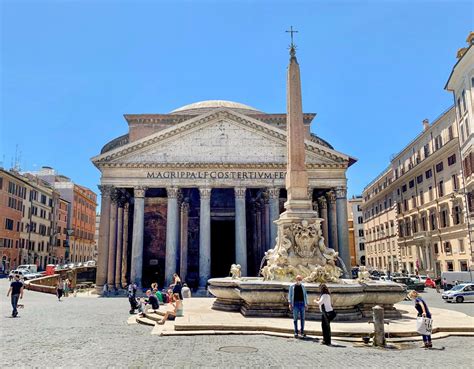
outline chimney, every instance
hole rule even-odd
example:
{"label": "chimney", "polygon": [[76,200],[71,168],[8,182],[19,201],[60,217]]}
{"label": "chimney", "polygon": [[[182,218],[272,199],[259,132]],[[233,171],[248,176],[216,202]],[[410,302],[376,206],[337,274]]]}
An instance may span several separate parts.
{"label": "chimney", "polygon": [[425,130],[429,129],[430,126],[429,121],[428,119],[424,119],[423,122],[423,131],[427,131]]}

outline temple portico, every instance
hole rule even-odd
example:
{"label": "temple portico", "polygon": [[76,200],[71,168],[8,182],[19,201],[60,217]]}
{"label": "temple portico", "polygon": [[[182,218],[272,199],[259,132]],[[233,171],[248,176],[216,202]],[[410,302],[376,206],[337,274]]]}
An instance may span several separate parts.
{"label": "temple portico", "polygon": [[[277,234],[276,221],[284,210],[287,194],[285,187],[286,173],[286,114],[266,114],[241,104],[217,101],[194,104],[167,114],[139,115],[125,115],[129,125],[129,133],[108,143],[93,161],[102,173],[100,188],[102,194],[98,252],[97,287],[120,288],[131,281],[146,286],[155,281],[161,285],[170,283],[173,273],[177,272],[193,288],[205,288],[209,278],[227,276],[232,263],[240,264],[243,276],[256,276],[265,252],[274,247]],[[316,114],[304,114],[306,167],[308,175],[307,192],[314,208],[322,219],[323,236],[327,245],[337,250],[347,265],[349,256],[348,245],[347,210],[342,204],[346,197],[346,170],[355,160],[335,150],[328,143],[309,131],[309,125]]]}

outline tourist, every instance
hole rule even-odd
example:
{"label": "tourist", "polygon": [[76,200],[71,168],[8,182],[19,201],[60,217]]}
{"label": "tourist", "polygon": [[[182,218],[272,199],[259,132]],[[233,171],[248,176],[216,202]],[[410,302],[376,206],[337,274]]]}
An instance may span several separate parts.
{"label": "tourist", "polygon": [[[426,303],[421,296],[419,296],[418,292],[417,292],[413,290],[408,295],[410,299],[414,299],[415,303],[415,308],[417,311],[417,316],[431,319],[432,317],[430,312]],[[431,335],[422,335],[423,343],[422,349],[423,348],[432,348],[432,346]]]}
{"label": "tourist", "polygon": [[64,288],[64,284],[60,277],[58,280],[56,288],[56,294],[58,298],[58,301],[61,301],[61,297],[63,296]]}
{"label": "tourist", "polygon": [[330,294],[329,290],[325,284],[320,284],[320,297],[314,301],[319,305],[322,314],[322,318],[321,323],[322,327],[323,339],[322,344],[330,346],[331,344],[331,333],[330,322],[336,317],[336,313],[332,306]]}
{"label": "tourist", "polygon": [[103,286],[102,292],[102,296],[104,297],[108,297],[108,286],[106,282]]}
{"label": "tourist", "polygon": [[63,279],[63,285],[64,297],[68,297],[69,291],[69,287],[70,283],[68,278],[67,277],[64,281]]}
{"label": "tourist", "polygon": [[184,283],[181,291],[182,293],[183,298],[191,298],[191,291],[187,284],[185,283]]}
{"label": "tourist", "polygon": [[301,331],[301,337],[307,337],[304,331],[305,317],[305,311],[307,308],[307,293],[305,288],[302,282],[302,276],[297,274],[296,278],[296,282],[290,286],[289,291],[288,297],[289,309],[293,312],[294,328],[294,337],[297,338],[298,336],[298,315],[300,319]]}
{"label": "tourist", "polygon": [[173,294],[176,293],[178,293],[180,299],[183,300],[182,291],[182,283],[180,278],[177,273],[174,273],[173,276],[173,284],[172,282],[173,289],[172,287]]}
{"label": "tourist", "polygon": [[19,275],[15,275],[14,280],[15,281],[11,282],[10,287],[7,293],[7,298],[11,293],[11,304],[13,309],[12,312],[12,317],[16,317],[18,314],[17,308],[18,306],[18,301],[23,298],[23,294],[24,286],[22,282],[20,281],[20,277]]}
{"label": "tourist", "polygon": [[158,310],[159,308],[159,302],[157,296],[151,290],[147,290],[146,293],[147,299],[148,297],[147,304],[149,304],[153,310]]}
{"label": "tourist", "polygon": [[130,305],[130,309],[129,313],[132,314],[136,313],[135,312],[139,307],[137,303],[136,296],[137,287],[135,283],[130,283],[128,287],[127,288],[127,295]]}
{"label": "tourist", "polygon": [[164,324],[166,320],[175,320],[176,317],[180,317],[184,316],[183,305],[178,293],[174,293],[172,296],[173,300],[172,304],[174,308],[165,312],[163,318],[157,323],[161,325]]}

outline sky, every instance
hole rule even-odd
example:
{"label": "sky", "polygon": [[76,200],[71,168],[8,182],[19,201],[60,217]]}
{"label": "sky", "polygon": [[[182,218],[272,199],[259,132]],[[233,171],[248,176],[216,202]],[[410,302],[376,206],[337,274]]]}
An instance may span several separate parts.
{"label": "sky", "polygon": [[432,121],[452,104],[454,98],[444,87],[456,59],[456,51],[465,45],[466,36],[474,27],[474,10],[472,1],[194,1],[114,1],[110,0],[54,1],[0,0],[1,23],[0,128],[0,162],[9,169],[17,156],[22,170],[37,170],[42,166],[49,166],[97,192],[101,174],[90,161],[108,141],[127,132],[127,125],[122,114],[167,113],[183,105],[209,99],[229,100],[247,104],[267,113],[284,113],[286,108],[286,75],[289,35],[285,32],[291,25],[300,32],[294,35],[301,72],[304,111],[318,113],[312,124],[312,131],[332,144],[335,149],[359,160],[347,171],[349,196],[361,194],[365,186],[389,165],[390,158],[421,132],[423,118]]}

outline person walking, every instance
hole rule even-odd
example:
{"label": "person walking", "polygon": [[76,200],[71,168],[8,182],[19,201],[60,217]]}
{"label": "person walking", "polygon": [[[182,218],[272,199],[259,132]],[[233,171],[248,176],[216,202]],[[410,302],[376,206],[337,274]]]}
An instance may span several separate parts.
{"label": "person walking", "polygon": [[305,311],[308,305],[307,298],[307,293],[305,288],[302,282],[302,275],[297,275],[295,279],[295,284],[290,285],[288,297],[289,309],[293,312],[294,332],[294,337],[298,339],[298,316],[300,320],[300,331],[301,337],[307,337],[304,331],[305,317]]}
{"label": "person walking", "polygon": [[137,285],[134,283],[130,283],[127,288],[127,295],[130,305],[130,314],[134,314],[135,312],[139,307],[136,298]]}
{"label": "person walking", "polygon": [[[422,297],[417,292],[413,290],[408,295],[410,299],[414,299],[415,304],[415,308],[417,311],[417,317],[422,317],[431,319],[432,317],[431,313],[426,303]],[[432,348],[432,345],[431,334],[429,335],[422,335],[423,343],[422,349],[423,348]]]}
{"label": "person walking", "polygon": [[67,277],[64,281],[63,279],[63,285],[64,297],[68,297],[69,293],[69,280]]}
{"label": "person walking", "polygon": [[331,333],[330,322],[336,317],[336,313],[333,309],[329,290],[325,284],[320,284],[320,297],[314,301],[319,305],[322,315],[321,326],[322,324],[323,341],[320,343],[329,346],[331,345]]}
{"label": "person walking", "polygon": [[19,275],[15,275],[14,280],[15,281],[11,282],[10,287],[7,293],[7,298],[11,293],[11,304],[13,309],[12,312],[12,317],[17,317],[18,313],[17,309],[18,305],[18,301],[23,298],[23,294],[24,286],[22,282],[20,281],[20,277]]}
{"label": "person walking", "polygon": [[63,296],[63,290],[64,284],[60,277],[58,280],[56,288],[56,294],[58,298],[58,301],[61,301],[61,297]]}
{"label": "person walking", "polygon": [[182,291],[182,283],[180,278],[178,274],[176,273],[173,274],[173,279],[172,288],[173,294],[176,293],[178,293],[180,300],[183,300]]}

